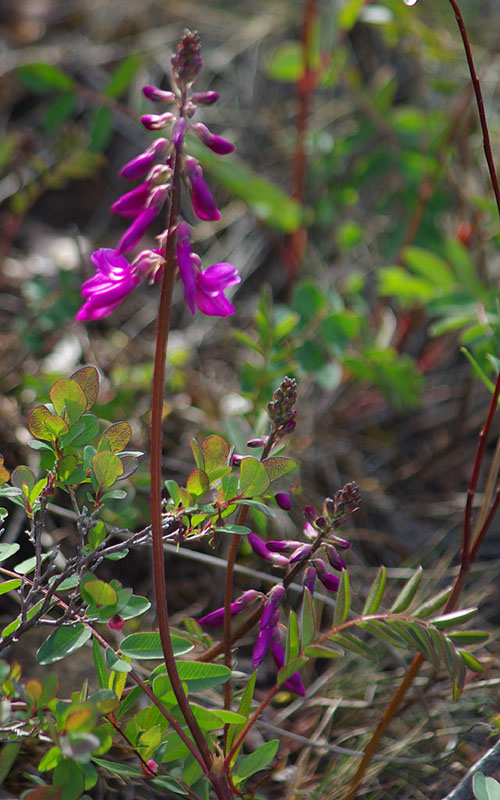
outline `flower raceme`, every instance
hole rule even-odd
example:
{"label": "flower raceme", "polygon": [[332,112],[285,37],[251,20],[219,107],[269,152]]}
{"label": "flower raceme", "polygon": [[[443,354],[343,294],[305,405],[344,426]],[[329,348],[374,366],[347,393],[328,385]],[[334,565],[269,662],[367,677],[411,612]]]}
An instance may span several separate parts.
{"label": "flower raceme", "polygon": [[[135,249],[167,203],[170,207],[179,187],[174,185],[174,171],[178,171],[187,184],[194,213],[200,220],[213,221],[220,219],[220,213],[205,179],[201,165],[194,157],[183,154],[183,144],[187,132],[192,131],[208,149],[219,155],[226,155],[234,150],[232,143],[214,134],[203,124],[190,122],[198,106],[211,105],[219,99],[216,92],[187,93],[201,67],[200,47],[198,35],[188,32],[182,38],[172,59],[172,75],[173,91],[166,91],[154,86],[145,86],[142,91],[147,99],[157,104],[167,105],[169,110],[161,114],[147,114],[140,119],[147,130],[159,131],[171,126],[170,137],[161,136],[153,141],[150,146],[123,166],[119,174],[127,180],[140,180],[139,185],[119,197],[110,208],[112,212],[131,221],[114,250],[104,248],[93,253],[91,257],[97,273],[82,285],[82,295],[85,301],[77,316],[78,320],[98,319],[111,313],[142,280],[157,281],[165,262],[161,250],[145,250],[130,263],[125,256]],[[196,308],[208,315],[227,316],[234,313],[234,307],[225,296],[224,290],[241,282],[236,267],[228,263],[219,263],[202,270],[199,257],[191,251],[189,229],[186,222],[180,221],[175,229],[165,229],[158,238],[164,251],[168,236],[177,235],[177,259],[186,301],[193,314]]]}

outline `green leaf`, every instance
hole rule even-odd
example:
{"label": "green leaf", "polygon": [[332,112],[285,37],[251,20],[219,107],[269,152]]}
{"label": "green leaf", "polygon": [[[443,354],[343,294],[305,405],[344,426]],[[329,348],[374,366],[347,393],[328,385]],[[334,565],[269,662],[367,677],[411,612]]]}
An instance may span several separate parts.
{"label": "green leaf", "polygon": [[123,466],[118,456],[108,451],[103,451],[93,456],[91,462],[95,479],[100,489],[110,488],[123,473]]}
{"label": "green leaf", "polygon": [[21,585],[22,581],[19,579],[13,579],[5,581],[0,583],[0,595],[6,594],[8,592],[17,589]]}
{"label": "green leaf", "polygon": [[[120,645],[120,652],[125,655],[138,660],[145,659],[159,659],[164,657],[160,639],[160,634],[156,632],[143,632],[130,635],[124,638]],[[176,656],[190,652],[194,646],[186,639],[176,635],[172,635],[172,647]]]}
{"label": "green leaf", "polygon": [[474,655],[467,651],[460,649],[458,651],[464,662],[467,668],[475,672],[484,672],[484,667],[478,659]]}
{"label": "green leaf", "polygon": [[237,766],[233,774],[241,781],[247,779],[256,773],[266,768],[274,758],[278,750],[280,740],[276,739],[266,742],[249,755],[241,757],[238,761]]}
{"label": "green leaf", "polygon": [[398,298],[402,302],[424,302],[428,301],[435,296],[436,290],[432,283],[424,279],[410,275],[407,270],[401,267],[394,266],[379,269],[377,275],[379,285],[378,289],[380,296],[393,296]]}
{"label": "green leaf", "polygon": [[340,30],[347,31],[354,27],[365,4],[365,0],[347,0],[337,14],[337,24]]}
{"label": "green leaf", "polygon": [[299,203],[290,197],[276,184],[259,176],[241,159],[233,155],[221,158],[209,150],[200,142],[190,136],[188,148],[189,153],[197,158],[205,169],[221,184],[247,204],[252,212],[258,219],[275,228],[286,233],[291,233],[298,229],[302,223],[303,212]]}
{"label": "green leaf", "polygon": [[431,621],[433,626],[439,629],[445,629],[452,628],[456,625],[462,624],[472,618],[477,612],[477,608],[471,608],[467,609],[462,609],[450,612],[434,618]]}
{"label": "green leaf", "polygon": [[91,550],[95,550],[106,538],[107,532],[105,524],[101,520],[97,520],[96,522],[90,530],[88,534],[88,544]]}
{"label": "green leaf", "polygon": [[94,637],[93,642],[93,660],[97,678],[100,688],[108,688],[108,671],[98,641]]}
{"label": "green leaf", "polygon": [[118,453],[124,450],[129,442],[132,434],[131,426],[126,422],[119,422],[111,425],[104,431],[100,439],[98,450],[102,450],[101,445],[107,439],[109,443],[109,449],[114,453]]}
{"label": "green leaf", "polygon": [[0,562],[5,561],[14,554],[20,549],[20,545],[17,543],[0,543]]}
{"label": "green leaf", "polygon": [[144,774],[136,768],[117,762],[110,761],[103,759],[94,757],[92,760],[97,765],[111,773],[123,777],[143,778]]}
{"label": "green leaf", "polygon": [[77,382],[83,390],[87,400],[86,411],[90,410],[97,399],[99,388],[99,374],[96,368],[92,366],[84,366],[75,371],[70,377],[70,379]]}
{"label": "green leaf", "polygon": [[203,453],[201,449],[200,445],[196,439],[192,438],[190,444],[192,452],[195,462],[196,466],[201,470],[205,470],[205,463]]}
{"label": "green leaf", "polygon": [[483,773],[479,772],[476,772],[473,777],[472,785],[476,800],[500,800],[500,784],[493,777],[485,777]]}
{"label": "green leaf", "polygon": [[411,603],[415,595],[421,580],[423,572],[422,567],[419,566],[410,579],[406,583],[398,595],[391,608],[389,609],[391,613],[400,613],[406,610]]}
{"label": "green leaf", "polygon": [[234,535],[247,535],[251,532],[250,528],[241,525],[233,524],[228,524],[223,527],[215,527],[216,532],[233,534]]}
{"label": "green leaf", "polygon": [[368,596],[363,608],[362,616],[367,616],[376,613],[380,606],[383,596],[386,580],[386,570],[385,566],[381,566],[378,570],[369,592]]}
{"label": "green leaf", "polygon": [[429,617],[445,603],[452,591],[452,587],[447,588],[421,604],[414,610],[413,615],[421,619]]}
{"label": "green leaf", "polygon": [[101,153],[106,147],[112,138],[114,124],[113,115],[110,109],[106,107],[101,106],[94,109],[89,137],[88,150],[90,154],[96,154]]}
{"label": "green leaf", "polygon": [[295,659],[298,655],[300,650],[300,644],[298,622],[297,615],[292,609],[289,614],[289,620],[285,653],[285,663],[287,663],[291,660]]}
{"label": "green leaf", "polygon": [[211,487],[207,473],[201,469],[195,468],[190,474],[187,480],[186,487],[187,491],[196,498],[204,494]]}
{"label": "green leaf", "polygon": [[264,466],[272,486],[272,492],[276,493],[280,491],[291,491],[297,488],[299,480],[299,472],[297,463],[291,458],[279,456],[273,456],[262,461],[262,465]]}
{"label": "green leaf", "polygon": [[69,758],[63,758],[54,769],[53,778],[54,785],[62,788],[64,800],[78,800],[81,796],[85,787],[84,773],[77,763],[73,760]]}
{"label": "green leaf", "polygon": [[125,607],[121,608],[119,612],[123,619],[127,620],[141,615],[148,611],[151,606],[151,602],[145,597],[133,595],[128,601]]}
{"label": "green leaf", "polygon": [[97,578],[90,573],[83,576],[80,586],[82,597],[87,603],[91,603],[97,606],[114,606],[118,600],[118,596],[116,590],[109,584]]}
{"label": "green leaf", "polygon": [[270,484],[270,480],[266,469],[262,463],[252,456],[248,456],[241,461],[240,468],[240,484],[239,488],[242,495],[252,497],[261,495],[266,491]]}
{"label": "green leaf", "polygon": [[306,656],[299,656],[291,660],[280,669],[277,676],[276,683],[281,684],[288,680],[295,672],[299,671],[304,664],[307,663],[308,659]]}
{"label": "green leaf", "polygon": [[304,649],[313,642],[316,636],[316,624],[313,599],[310,590],[305,586],[303,595],[302,618],[302,644]]}
{"label": "green leaf", "polygon": [[36,654],[37,662],[42,665],[50,664],[60,660],[66,657],[84,645],[91,636],[91,630],[82,623],[76,623],[75,625],[59,628],[43,643]]}
{"label": "green leaf", "polygon": [[129,673],[132,669],[131,665],[126,661],[117,657],[113,650],[111,648],[107,648],[105,652],[106,663],[109,669],[115,672],[120,673]]}
{"label": "green leaf", "polygon": [[71,91],[75,88],[75,83],[68,75],[58,68],[46,62],[40,62],[22,66],[17,69],[18,76],[23,84],[31,90],[37,93],[44,93],[55,90],[64,91]]}
{"label": "green leaf", "polygon": [[[84,414],[79,422],[84,422],[84,429],[72,440],[72,444],[77,447],[82,447],[88,444],[99,434],[99,423],[96,417],[92,414]],[[68,444],[66,436],[64,437],[63,443]]]}
{"label": "green leaf", "polygon": [[272,79],[282,82],[289,82],[294,83],[301,79],[304,73],[304,49],[301,43],[297,41],[291,41],[280,44],[273,52],[267,65],[266,70],[267,75]]}
{"label": "green leaf", "polygon": [[135,75],[140,67],[142,58],[140,53],[130,55],[122,61],[114,71],[111,77],[105,87],[103,93],[106,97],[119,98],[127,89],[131,83]]}
{"label": "green leaf", "polygon": [[15,762],[21,748],[21,742],[12,741],[4,744],[0,751],[0,785],[4,785],[4,782]]}
{"label": "green leaf", "polygon": [[231,448],[228,442],[222,437],[215,435],[211,435],[203,440],[200,446],[204,462],[204,469],[209,475],[215,468],[223,466],[227,464]]}
{"label": "green leaf", "polygon": [[334,618],[335,627],[341,625],[348,617],[350,609],[350,587],[347,569],[342,570],[340,582],[336,598],[336,604]]}
{"label": "green leaf", "polygon": [[490,638],[490,634],[479,630],[468,630],[464,631],[450,631],[447,635],[449,639],[457,645],[478,644],[483,643]]}
{"label": "green leaf", "polygon": [[35,474],[33,472],[29,467],[22,465],[15,468],[11,476],[11,482],[13,486],[22,489],[24,483],[30,491],[35,486],[36,480]]}
{"label": "green leaf", "polygon": [[78,382],[65,378],[61,378],[52,385],[49,391],[50,398],[56,412],[59,416],[63,416],[68,422],[71,426],[80,419],[87,407],[87,399],[85,394]]}
{"label": "green leaf", "polygon": [[455,279],[449,264],[432,252],[418,247],[411,246],[406,248],[403,253],[403,258],[404,262],[410,269],[431,282],[439,289],[443,291],[452,291],[455,287]]}
{"label": "green leaf", "polygon": [[330,647],[325,644],[311,644],[304,648],[304,652],[308,657],[332,659],[341,657],[345,654],[341,647],[335,647],[332,643]]}
{"label": "green leaf", "polygon": [[365,658],[376,661],[377,659],[376,653],[369,647],[365,643],[361,642],[358,638],[351,634],[344,632],[330,637],[329,641],[339,645],[343,648],[351,651]]}
{"label": "green leaf", "polygon": [[386,642],[391,645],[399,648],[403,648],[406,646],[405,642],[388,624],[378,620],[368,620],[362,622],[359,626],[367,631],[374,636]]}
{"label": "green leaf", "polygon": [[[221,664],[208,663],[182,660],[177,662],[177,667],[180,679],[187,683],[190,691],[199,691],[225,683],[231,678],[231,670],[227,667]],[[212,709],[218,713],[218,709]]]}

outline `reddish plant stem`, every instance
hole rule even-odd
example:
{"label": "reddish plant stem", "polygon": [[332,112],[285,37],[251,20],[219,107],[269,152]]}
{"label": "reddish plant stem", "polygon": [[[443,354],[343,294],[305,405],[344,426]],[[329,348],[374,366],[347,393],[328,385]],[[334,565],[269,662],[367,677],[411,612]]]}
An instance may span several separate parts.
{"label": "reddish plant stem", "polygon": [[263,710],[267,707],[279,690],[281,684],[276,684],[268,693],[248,720],[240,733],[237,737],[225,759],[224,763],[224,767],[226,770],[230,768],[232,758],[243,742],[248,732],[254,725],[261,715]]}
{"label": "reddish plant stem", "polygon": [[[471,551],[470,546],[472,511],[472,505],[483,459],[488,434],[497,408],[500,389],[500,374],[499,372],[485,423],[481,431],[468,490],[464,516],[463,537],[460,569],[451,594],[446,606],[446,612],[455,608],[463,590],[467,573],[473,560],[477,555],[480,543],[483,539],[500,502],[500,487],[497,487],[496,495],[484,524]],[[346,800],[353,799],[356,789],[362,781],[368,767],[381,739],[394,716],[425,659],[420,654],[415,659],[393,697],[365,750],[365,754],[353,779]],[[483,146],[498,210],[500,216],[500,189],[492,153],[488,127],[480,83],[478,78],[464,21],[456,0],[449,0],[454,12],[462,38],[474,90],[483,137]]]}
{"label": "reddish plant stem", "polygon": [[209,773],[213,757],[206,741],[195,719],[183,689],[177,669],[171,640],[167,600],[162,530],[162,446],[163,442],[162,427],[166,355],[170,322],[171,301],[177,265],[176,256],[176,229],[180,196],[180,147],[176,149],[172,188],[172,195],[165,252],[165,264],[162,281],[157,330],[152,393],[151,452],[150,472],[151,478],[151,516],[154,588],[159,631],[167,672],[181,712],[194,739]]}

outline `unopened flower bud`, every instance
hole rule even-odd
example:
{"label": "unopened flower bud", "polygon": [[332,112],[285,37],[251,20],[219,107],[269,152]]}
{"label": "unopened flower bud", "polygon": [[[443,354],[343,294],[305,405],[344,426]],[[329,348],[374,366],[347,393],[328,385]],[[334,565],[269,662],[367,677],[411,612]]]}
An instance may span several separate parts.
{"label": "unopened flower bud", "polygon": [[195,133],[196,133],[204,145],[218,155],[225,155],[234,151],[235,147],[232,143],[225,139],[212,133],[206,126],[201,123],[198,123],[192,126]]}
{"label": "unopened flower bud", "polygon": [[273,587],[269,593],[265,603],[262,615],[260,619],[260,627],[264,628],[272,624],[274,619],[275,613],[286,594],[284,587],[280,584]]}
{"label": "unopened flower bud", "polygon": [[172,134],[172,141],[175,147],[179,147],[182,142],[184,138],[187,127],[187,120],[181,116],[175,123],[173,127]]}
{"label": "unopened flower bud", "polygon": [[309,522],[311,522],[315,521],[316,517],[316,513],[314,509],[311,505],[306,505],[304,509],[304,515]]}
{"label": "unopened flower bud", "polygon": [[329,591],[336,592],[340,584],[340,579],[335,575],[327,570],[325,564],[319,559],[315,559],[314,564],[318,577],[323,584]]}
{"label": "unopened flower bud", "polygon": [[324,516],[318,516],[315,521],[318,528],[322,530],[326,530],[328,526],[327,521]]}
{"label": "unopened flower bud", "polygon": [[154,164],[156,160],[162,157],[166,154],[168,147],[168,141],[163,138],[159,138],[145,151],[137,156],[122,167],[120,171],[120,176],[133,180],[141,177],[147,173]]}
{"label": "unopened flower bud", "polygon": [[141,761],[141,766],[145,776],[151,778],[156,776],[158,772],[158,764],[153,758],[149,758],[145,764]]}
{"label": "unopened flower bud", "polygon": [[118,614],[116,614],[109,620],[108,625],[110,629],[115,631],[119,631],[123,628],[125,620]]}
{"label": "unopened flower bud", "polygon": [[265,445],[265,440],[262,438],[255,438],[248,441],[247,442],[247,447],[251,448],[255,448],[264,447]]}
{"label": "unopened flower bud", "polygon": [[[241,595],[237,600],[231,603],[230,610],[231,617],[238,614],[242,611],[260,595],[256,590],[248,590]],[[216,627],[224,623],[225,612],[225,608],[221,607],[203,617],[199,621],[200,624],[206,627]]]}
{"label": "unopened flower bud", "polygon": [[287,433],[291,433],[295,430],[296,426],[296,420],[290,420],[284,425],[285,430]]}
{"label": "unopened flower bud", "polygon": [[317,539],[318,533],[312,525],[307,521],[303,529],[303,533],[308,541],[313,542]]}
{"label": "unopened flower bud", "polygon": [[259,667],[263,660],[271,643],[274,628],[278,625],[279,617],[279,610],[276,610],[271,620],[269,620],[265,626],[259,625],[259,629],[252,656],[252,666],[254,670]]}
{"label": "unopened flower bud", "polygon": [[195,32],[186,31],[177,45],[175,54],[171,58],[173,76],[176,84],[180,88],[187,88],[193,83],[200,71],[202,66],[200,39],[199,35]]}
{"label": "unopened flower bud", "polygon": [[[285,662],[285,652],[280,639],[278,627],[275,627],[272,632],[271,643],[271,654],[278,670],[279,671],[283,666]],[[295,672],[283,685],[285,687],[301,696],[305,696],[305,688],[302,682],[299,672]]]}
{"label": "unopened flower bud", "polygon": [[289,494],[285,493],[276,493],[275,498],[277,504],[282,510],[289,511],[291,508],[291,499]]}
{"label": "unopened flower bud", "polygon": [[204,179],[203,171],[199,163],[193,158],[188,156],[185,160],[186,173],[189,179],[191,186],[191,199],[194,212],[199,219],[210,221],[214,221],[220,219],[220,213],[216,205],[209,188]]}
{"label": "unopened flower bud", "polygon": [[232,456],[231,461],[234,466],[238,466],[240,464],[244,457],[243,455],[237,454],[234,453]]}
{"label": "unopened flower bud", "polygon": [[301,546],[300,542],[289,540],[285,540],[275,541],[271,540],[266,543],[266,547],[272,552],[287,552],[297,550]]}
{"label": "unopened flower bud", "polygon": [[335,569],[341,571],[346,568],[346,564],[344,560],[338,555],[336,548],[332,545],[328,545],[326,548],[327,555],[330,565]]}
{"label": "unopened flower bud", "polygon": [[325,516],[333,516],[335,513],[335,503],[333,499],[331,498],[326,498],[324,504],[323,508]]}
{"label": "unopened flower bud", "polygon": [[205,106],[211,105],[218,101],[220,95],[215,91],[205,91],[207,92],[193,93],[190,99],[195,103]]}
{"label": "unopened flower bud", "polygon": [[160,115],[149,114],[141,116],[141,122],[146,129],[151,131],[160,130],[166,127],[174,118],[174,114],[167,112],[167,113]]}
{"label": "unopened flower bud", "polygon": [[166,91],[162,90],[157,87],[148,85],[143,87],[142,90],[145,97],[149,100],[154,102],[167,103],[173,103],[176,99],[176,95],[170,91]]}
{"label": "unopened flower bud", "polygon": [[317,573],[315,567],[308,567],[305,572],[303,581],[304,587],[308,589],[313,596],[314,594],[314,590]]}
{"label": "unopened flower bud", "polygon": [[308,544],[304,544],[296,550],[290,558],[289,561],[290,565],[306,559],[311,555],[312,551],[312,547]]}

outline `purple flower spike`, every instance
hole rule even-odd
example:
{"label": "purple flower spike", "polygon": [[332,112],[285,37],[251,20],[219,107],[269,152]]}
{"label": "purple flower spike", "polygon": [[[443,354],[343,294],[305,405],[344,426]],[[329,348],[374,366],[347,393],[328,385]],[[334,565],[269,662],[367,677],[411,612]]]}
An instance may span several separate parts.
{"label": "purple flower spike", "polygon": [[[256,590],[248,590],[241,595],[237,600],[231,603],[230,610],[231,617],[238,614],[242,611],[260,595]],[[222,625],[224,622],[225,611],[224,606],[202,617],[198,622],[206,627],[216,627]]]}
{"label": "purple flower spike", "polygon": [[289,561],[290,565],[306,559],[311,555],[312,551],[312,546],[308,544],[304,544],[296,550],[290,558]]}
{"label": "purple flower spike", "polygon": [[145,209],[146,203],[151,192],[151,187],[147,181],[131,191],[121,196],[111,207],[112,212],[124,217],[136,217]]}
{"label": "purple flower spike", "polygon": [[[285,663],[285,652],[281,644],[278,627],[277,627],[272,630],[271,649],[271,653],[276,666],[279,671]],[[301,696],[305,696],[306,692],[302,681],[299,672],[295,672],[283,685],[285,687]]]}
{"label": "purple flower spike", "polygon": [[203,123],[197,123],[191,127],[193,127],[193,129],[200,139],[203,144],[213,152],[219,155],[225,155],[234,151],[235,147],[232,143],[225,139],[212,133]]}
{"label": "purple flower spike", "polygon": [[120,176],[133,180],[141,177],[147,173],[154,164],[156,160],[166,154],[168,146],[168,140],[159,138],[145,151],[124,165],[120,172]]}
{"label": "purple flower spike", "polygon": [[215,91],[205,91],[207,92],[195,93],[191,94],[191,99],[194,103],[199,104],[205,106],[211,105],[218,101],[220,95]]}
{"label": "purple flower spike", "polygon": [[199,163],[193,158],[188,156],[185,160],[186,172],[191,184],[191,198],[194,211],[197,217],[202,220],[213,221],[220,219],[220,213],[216,206],[210,190],[203,177],[203,171]]}
{"label": "purple flower spike", "polygon": [[139,242],[150,225],[156,218],[161,208],[150,205],[136,218],[123,235],[120,240],[117,247],[117,252],[121,254],[131,251]]}
{"label": "purple flower spike", "polygon": [[141,280],[141,276],[138,269],[130,265],[125,257],[113,250],[104,248],[93,253],[91,259],[97,271],[95,275],[83,283],[81,291],[83,297],[86,301],[78,313],[76,319],[80,321],[99,319],[108,315],[120,304],[125,297],[137,287]]}
{"label": "purple flower spike", "polygon": [[282,510],[289,511],[291,508],[291,499],[289,494],[285,493],[276,493],[275,498],[277,504]]}
{"label": "purple flower spike", "polygon": [[149,100],[153,102],[167,103],[171,103],[175,101],[176,97],[174,93],[170,91],[166,91],[162,90],[155,86],[143,86],[142,90],[145,97]]}
{"label": "purple flower spike", "polygon": [[235,266],[228,263],[224,262],[210,266],[205,270],[197,273],[196,278],[196,290],[195,299],[198,307],[204,314],[225,317],[235,313],[235,308],[225,296],[224,293],[225,289],[231,286],[239,284],[242,281]]}

